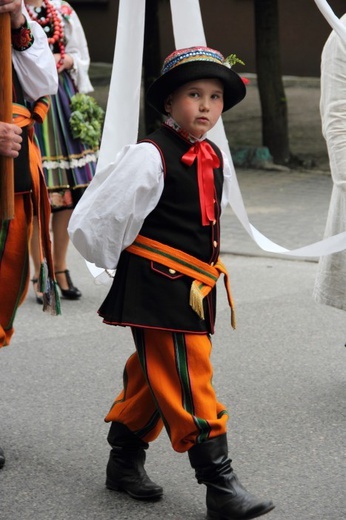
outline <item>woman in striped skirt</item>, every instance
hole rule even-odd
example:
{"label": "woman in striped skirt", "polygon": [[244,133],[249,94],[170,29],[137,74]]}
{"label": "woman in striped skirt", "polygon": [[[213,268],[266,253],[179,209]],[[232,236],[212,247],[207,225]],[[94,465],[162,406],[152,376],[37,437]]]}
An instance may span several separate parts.
{"label": "woman in striped skirt", "polygon": [[[88,74],[90,59],[85,35],[77,14],[67,2],[59,0],[27,0],[26,5],[30,17],[41,25],[46,33],[50,47],[54,55],[59,75],[59,86],[57,95],[52,97],[52,105],[44,125],[36,124],[35,129],[41,151],[46,182],[48,188],[52,213],[53,255],[56,278],[63,297],[73,300],[80,299],[81,293],[72,283],[66,260],[69,242],[67,227],[73,209],[95,174],[98,149],[98,139],[92,145],[73,136],[70,125],[71,107],[71,98],[77,93],[87,93],[93,90]],[[41,296],[37,283],[41,266],[39,260],[37,241],[37,229],[34,228],[31,251],[34,267],[33,283],[37,302],[41,303]]]}

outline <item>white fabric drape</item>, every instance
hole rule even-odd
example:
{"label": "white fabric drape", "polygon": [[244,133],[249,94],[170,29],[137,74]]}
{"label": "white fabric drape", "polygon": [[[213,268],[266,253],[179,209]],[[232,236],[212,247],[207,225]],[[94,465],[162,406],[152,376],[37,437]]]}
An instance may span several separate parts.
{"label": "white fabric drape", "polygon": [[[320,108],[322,124],[322,131],[326,141],[329,155],[333,187],[328,214],[325,232],[325,236],[330,236],[336,233],[346,230],[346,39],[340,38],[339,33],[332,31],[323,48],[321,59],[321,91]],[[314,299],[318,302],[341,309],[346,310],[346,250],[339,253],[322,257],[319,262],[313,294]],[[340,19],[346,30],[346,14]]]}
{"label": "white fabric drape", "polygon": [[115,161],[117,153],[125,146],[136,142],[138,133],[143,51],[145,12],[145,0],[120,0],[116,38],[112,72],[103,133],[96,173],[106,165]]}

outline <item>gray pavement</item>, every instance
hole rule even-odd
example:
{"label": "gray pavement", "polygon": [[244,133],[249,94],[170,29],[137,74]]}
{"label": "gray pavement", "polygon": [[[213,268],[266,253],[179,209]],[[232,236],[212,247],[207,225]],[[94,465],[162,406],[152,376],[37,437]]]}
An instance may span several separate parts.
{"label": "gray pavement", "polygon": [[[239,168],[236,173],[246,209],[251,223],[266,236],[281,245],[289,249],[294,249],[322,239],[327,215],[332,187],[331,177],[327,172],[297,171],[253,170],[246,170]],[[248,240],[246,232],[234,215],[231,208],[227,207],[223,220],[223,229],[222,249],[224,253],[267,256],[271,255],[262,251],[252,240]],[[315,262],[319,259],[308,259]]]}
{"label": "gray pavement", "polygon": [[[345,475],[345,433],[346,329],[344,312],[314,303],[311,296],[317,265],[316,260],[288,259],[263,253],[244,232],[229,208],[223,218],[223,258],[230,272],[237,313],[237,330],[232,332],[222,281],[219,285],[217,331],[213,339],[214,383],[220,399],[227,404],[230,414],[228,439],[234,467],[246,487],[257,495],[273,499],[277,508],[267,517],[276,520],[346,520]],[[205,518],[204,487],[196,484],[186,455],[173,452],[164,431],[149,450],[147,465],[151,477],[165,487],[165,495],[161,501],[153,504],[136,502],[125,495],[106,490],[104,484],[108,450],[106,439],[108,427],[103,420],[121,383],[123,364],[133,349],[129,330],[103,325],[96,312],[108,289],[93,282],[83,260],[71,245],[69,252],[69,266],[74,281],[84,294],[79,302],[62,301],[63,316],[55,317],[43,313],[35,301],[32,289],[18,314],[12,347],[1,350],[1,418],[0,441],[8,459],[0,475],[0,520],[162,520],[201,520]],[[289,248],[304,245],[322,238],[331,190],[331,181],[327,172],[282,172],[262,170],[238,170],[238,179],[251,222],[268,237]]]}

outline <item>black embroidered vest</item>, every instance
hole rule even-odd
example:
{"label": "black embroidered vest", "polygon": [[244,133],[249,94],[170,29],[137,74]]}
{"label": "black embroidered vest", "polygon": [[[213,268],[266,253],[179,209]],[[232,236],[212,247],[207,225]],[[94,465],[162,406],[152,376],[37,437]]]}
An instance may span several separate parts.
{"label": "black embroidered vest", "polygon": [[[220,168],[214,170],[215,222],[202,227],[197,177],[197,168],[195,162],[191,167],[181,163],[181,157],[191,148],[191,143],[170,128],[164,126],[146,138],[144,142],[150,142],[159,149],[164,165],[165,175],[163,192],[157,205],[144,221],[140,234],[186,252],[205,262],[211,263],[217,259],[220,249],[220,230],[219,221],[223,182],[222,155],[217,146],[208,140],[220,159]],[[168,330],[202,333],[212,333],[214,329],[216,302],[216,288],[204,300],[205,321],[201,319],[189,306],[189,297],[192,279],[162,265],[126,252],[121,255],[113,285],[99,312],[107,323],[138,326]]]}

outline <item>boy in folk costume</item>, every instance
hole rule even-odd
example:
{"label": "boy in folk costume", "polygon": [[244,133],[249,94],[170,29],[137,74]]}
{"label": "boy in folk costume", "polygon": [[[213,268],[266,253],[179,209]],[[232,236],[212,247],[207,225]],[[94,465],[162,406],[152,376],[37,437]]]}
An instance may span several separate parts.
{"label": "boy in folk costume", "polygon": [[173,448],[178,452],[187,452],[198,482],[206,484],[208,517],[216,519],[252,519],[271,511],[275,507],[271,501],[261,501],[244,489],[231,468],[226,437],[227,410],[217,399],[212,384],[211,345],[210,336],[214,331],[216,303],[216,280],[224,273],[230,306],[232,302],[226,269],[220,260],[220,212],[228,201],[231,171],[226,155],[213,143],[206,138],[206,133],[217,123],[222,112],[231,108],[245,97],[245,88],[241,79],[229,66],[220,52],[206,47],[194,47],[175,51],[165,59],[161,76],[151,85],[146,98],[155,109],[168,116],[162,127],[137,144],[128,146],[120,152],[115,163],[111,163],[98,173],[77,206],[70,222],[69,230],[73,243],[85,258],[100,267],[116,270],[113,285],[98,312],[106,324],[131,326],[136,351],[127,361],[124,371],[124,387],[104,420],[111,423],[108,440],[112,448],[107,468],[107,488],[123,490],[135,499],[156,499],[163,494],[162,488],[150,480],[144,469],[145,451],[165,425]]}

